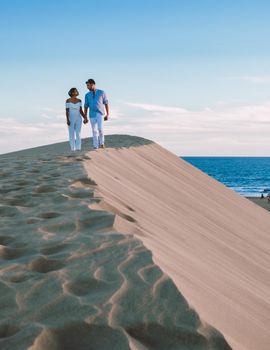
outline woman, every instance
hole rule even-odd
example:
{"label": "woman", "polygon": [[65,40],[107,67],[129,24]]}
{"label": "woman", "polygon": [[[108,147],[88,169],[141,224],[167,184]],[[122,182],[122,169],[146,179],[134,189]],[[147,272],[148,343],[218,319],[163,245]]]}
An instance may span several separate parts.
{"label": "woman", "polygon": [[69,128],[69,136],[70,146],[72,151],[79,150],[81,150],[81,139],[80,135],[82,123],[82,117],[84,120],[85,125],[88,121],[82,110],[82,105],[81,100],[76,97],[79,95],[77,88],[71,88],[68,93],[70,97],[66,101],[66,114],[67,124]]}

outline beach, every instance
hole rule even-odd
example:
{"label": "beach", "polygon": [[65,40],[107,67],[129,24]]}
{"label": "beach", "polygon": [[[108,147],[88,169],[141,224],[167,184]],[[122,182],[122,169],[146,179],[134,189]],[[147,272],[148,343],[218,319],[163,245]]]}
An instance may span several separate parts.
{"label": "beach", "polygon": [[269,203],[266,197],[262,198],[258,197],[247,197],[247,199],[248,199],[257,205],[267,210],[268,211],[270,211],[270,201]]}
{"label": "beach", "polygon": [[67,142],[1,155],[1,178],[0,289],[0,349],[48,350],[87,349],[174,350],[178,349],[215,350],[270,350],[270,272],[270,238],[269,233],[270,217],[267,211],[239,195],[154,142],[140,137],[114,134],[106,136],[107,149],[91,150],[91,139],[84,139],[82,152],[71,153]]}

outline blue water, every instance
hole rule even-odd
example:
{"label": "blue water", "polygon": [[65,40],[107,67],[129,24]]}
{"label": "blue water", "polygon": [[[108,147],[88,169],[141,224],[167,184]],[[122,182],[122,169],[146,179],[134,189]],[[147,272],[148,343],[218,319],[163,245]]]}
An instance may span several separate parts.
{"label": "blue water", "polygon": [[270,192],[270,157],[180,157],[214,178],[233,190],[244,196],[249,196],[253,197],[260,196],[263,191],[266,194]]}

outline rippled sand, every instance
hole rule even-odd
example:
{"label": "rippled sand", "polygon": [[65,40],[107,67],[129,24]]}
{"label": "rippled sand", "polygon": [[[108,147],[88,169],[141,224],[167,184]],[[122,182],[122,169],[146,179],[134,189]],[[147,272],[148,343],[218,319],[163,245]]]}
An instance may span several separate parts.
{"label": "rippled sand", "polygon": [[[201,350],[230,349],[223,337],[218,331],[201,321],[196,311],[192,309],[170,278],[153,261],[151,251],[145,247],[140,239],[132,234],[114,230],[115,213],[104,210],[89,209],[103,199],[95,195],[96,183],[88,177],[82,165],[86,161],[91,159],[91,154],[102,150],[89,152],[89,139],[83,141],[83,151],[73,154],[68,151],[68,143],[55,144],[0,156],[1,162],[0,213],[1,217],[0,250],[0,350],[75,350],[93,349],[102,350],[120,349],[157,350],[196,349]],[[151,144],[149,140],[122,135],[107,136],[107,145],[118,137],[117,148]],[[122,219],[131,222],[128,215]]]}

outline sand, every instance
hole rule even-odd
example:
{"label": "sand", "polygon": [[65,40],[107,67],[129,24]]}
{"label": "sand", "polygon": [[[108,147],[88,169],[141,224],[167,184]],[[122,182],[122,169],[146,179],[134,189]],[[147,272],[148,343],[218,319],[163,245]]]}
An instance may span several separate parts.
{"label": "sand", "polygon": [[245,197],[254,203],[267,210],[268,211],[270,211],[270,201],[269,203],[266,197],[265,198],[255,197]]}
{"label": "sand", "polygon": [[270,217],[268,212],[236,194],[157,144],[142,138],[126,135],[106,135],[107,148],[89,152],[90,139],[83,140],[83,151],[75,154],[68,151],[68,143],[61,143],[13,153],[1,156],[1,194],[0,272],[0,349],[55,350],[83,349],[122,350],[219,350],[236,349],[269,350],[270,279],[269,274],[270,247],[269,230]]}
{"label": "sand", "polygon": [[233,349],[240,350],[270,350],[270,217],[268,212],[192,166],[172,153],[155,143],[129,148],[117,148],[117,136],[105,151],[100,150],[92,154],[91,159],[83,162],[89,177],[97,183],[96,195],[102,198],[101,202],[93,204],[92,208],[106,210],[116,214],[114,227],[122,232],[133,233],[152,252],[154,261],[174,282],[179,290],[202,319],[220,331]]}

